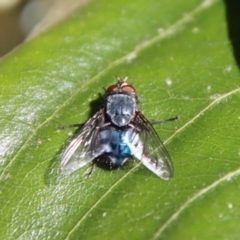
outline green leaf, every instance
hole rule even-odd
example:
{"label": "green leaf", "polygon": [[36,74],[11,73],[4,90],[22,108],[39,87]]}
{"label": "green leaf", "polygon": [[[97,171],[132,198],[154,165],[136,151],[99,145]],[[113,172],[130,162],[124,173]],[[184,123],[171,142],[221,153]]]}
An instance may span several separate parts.
{"label": "green leaf", "polygon": [[[47,32],[24,44],[2,61],[0,68],[1,100],[0,115],[0,157],[1,168],[0,223],[0,239],[218,239],[238,239],[239,193],[239,148],[240,116],[239,72],[231,51],[231,47],[227,32],[224,5],[220,0],[152,1],[110,1],[103,0],[93,2]],[[161,180],[136,160],[131,160],[120,169],[109,171],[98,167],[88,179],[83,175],[90,166],[84,168],[67,177],[63,176],[59,170],[60,156],[70,139],[69,135],[74,129],[57,131],[58,127],[75,123],[83,123],[100,107],[102,88],[115,83],[117,77],[126,77],[137,89],[141,109],[149,120],[162,119],[179,115],[180,121],[154,126],[170,153],[174,164],[175,174],[172,180],[167,182]]]}

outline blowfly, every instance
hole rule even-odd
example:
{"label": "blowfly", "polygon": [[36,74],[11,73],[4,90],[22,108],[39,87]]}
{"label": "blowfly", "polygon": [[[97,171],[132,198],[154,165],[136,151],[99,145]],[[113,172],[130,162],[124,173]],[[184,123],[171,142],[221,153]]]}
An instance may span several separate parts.
{"label": "blowfly", "polygon": [[[128,160],[133,157],[139,160],[151,171],[164,180],[169,180],[173,174],[173,169],[170,156],[157,134],[152,125],[143,115],[139,110],[138,101],[135,88],[126,82],[127,78],[122,79],[118,79],[117,83],[107,88],[104,96],[102,108],[86,122],[73,139],[68,146],[62,156],[61,165],[61,169],[64,174],[68,175],[96,159],[101,156],[106,157],[113,166],[121,166]],[[161,122],[176,120],[177,117],[160,121]]]}

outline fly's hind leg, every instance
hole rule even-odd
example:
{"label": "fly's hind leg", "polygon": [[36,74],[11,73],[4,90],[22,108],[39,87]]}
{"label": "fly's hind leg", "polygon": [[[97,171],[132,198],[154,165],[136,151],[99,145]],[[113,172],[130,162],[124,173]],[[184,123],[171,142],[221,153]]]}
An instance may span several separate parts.
{"label": "fly's hind leg", "polygon": [[92,164],[91,168],[86,171],[84,175],[88,178],[90,177],[94,170],[96,166],[96,163],[92,163]]}

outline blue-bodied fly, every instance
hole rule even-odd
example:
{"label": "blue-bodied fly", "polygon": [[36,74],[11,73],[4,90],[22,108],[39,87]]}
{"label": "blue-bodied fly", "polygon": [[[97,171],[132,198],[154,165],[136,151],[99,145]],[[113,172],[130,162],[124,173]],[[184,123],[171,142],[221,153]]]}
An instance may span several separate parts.
{"label": "blue-bodied fly", "polygon": [[[126,83],[127,78],[117,80],[116,84],[109,87],[106,91],[102,108],[86,122],[73,139],[68,146],[62,156],[61,165],[61,169],[64,174],[68,175],[96,159],[101,156],[106,157],[113,166],[121,166],[128,160],[133,157],[137,158],[151,171],[164,180],[169,180],[173,174],[173,169],[170,156],[157,134],[152,125],[143,115],[139,109],[138,102],[138,98],[134,87]],[[163,122],[177,119],[177,117],[169,119],[158,122]]]}

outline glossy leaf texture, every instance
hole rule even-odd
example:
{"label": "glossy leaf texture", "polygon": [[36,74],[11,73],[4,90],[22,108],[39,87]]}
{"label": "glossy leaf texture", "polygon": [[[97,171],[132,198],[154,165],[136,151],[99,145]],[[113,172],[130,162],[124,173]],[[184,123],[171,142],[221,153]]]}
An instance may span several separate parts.
{"label": "glossy leaf texture", "polygon": [[[0,127],[1,131],[0,138],[1,189],[0,194],[0,239],[6,239],[175,239],[239,239],[239,214],[240,133],[240,79],[239,72],[228,35],[225,4],[220,0],[152,1],[114,1],[99,0],[90,3],[45,33],[25,43],[3,60],[0,67]],[[97,167],[90,178],[86,178],[84,174],[90,166],[85,167],[67,177],[60,173],[60,156],[76,129],[56,130],[61,126],[84,122],[98,110],[101,105],[101,96],[104,92],[103,88],[115,83],[117,77],[129,77],[129,83],[134,85],[139,96],[141,110],[150,121],[177,116],[181,116],[179,121],[154,126],[170,153],[174,166],[174,178],[168,182],[162,181],[135,159],[130,161],[119,170],[110,170]]]}

